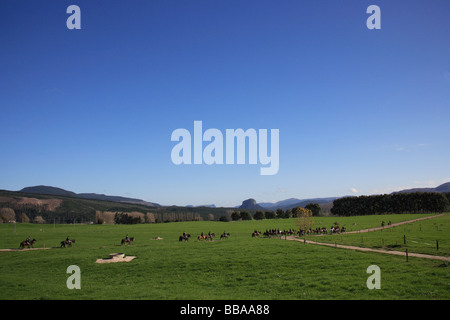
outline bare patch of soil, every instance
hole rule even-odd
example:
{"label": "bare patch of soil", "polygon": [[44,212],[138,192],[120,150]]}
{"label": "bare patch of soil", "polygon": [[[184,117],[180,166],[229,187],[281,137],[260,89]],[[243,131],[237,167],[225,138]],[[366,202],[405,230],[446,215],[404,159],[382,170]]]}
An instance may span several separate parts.
{"label": "bare patch of soil", "polygon": [[125,254],[121,253],[111,253],[109,257],[110,258],[102,259],[98,259],[97,258],[96,263],[110,263],[127,262],[131,261],[137,257],[133,256],[129,256],[125,257]]}

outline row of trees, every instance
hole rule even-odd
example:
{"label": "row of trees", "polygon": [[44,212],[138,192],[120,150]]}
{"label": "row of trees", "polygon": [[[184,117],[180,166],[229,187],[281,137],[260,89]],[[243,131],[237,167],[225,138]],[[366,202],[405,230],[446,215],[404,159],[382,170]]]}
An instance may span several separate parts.
{"label": "row of trees", "polygon": [[142,221],[141,217],[137,216],[138,217],[134,217],[125,213],[116,213],[114,217],[114,223],[117,224],[135,224],[142,223]]}
{"label": "row of trees", "polygon": [[248,220],[279,219],[296,218],[300,216],[306,210],[311,213],[312,216],[318,216],[321,210],[320,205],[316,203],[310,203],[305,208],[297,207],[292,209],[286,209],[285,211],[281,209],[277,209],[276,211],[268,211],[256,210],[252,217],[251,213],[245,210],[243,211],[235,211],[231,213],[231,221],[244,220]]}
{"label": "row of trees", "polygon": [[382,214],[401,213],[422,213],[443,212],[447,210],[449,205],[449,201],[446,195],[442,193],[433,192],[429,193],[419,192],[414,193],[400,193],[370,196],[347,197],[334,200],[331,212],[333,215],[348,216]]}
{"label": "row of trees", "polygon": [[[129,224],[152,223],[172,222],[187,221],[198,221],[202,220],[201,216],[197,213],[185,212],[176,213],[172,212],[157,213],[145,212],[147,213],[135,212],[126,213],[124,212],[115,212],[114,215],[114,224]],[[99,224],[106,222],[111,213],[112,212],[97,212],[97,220]]]}
{"label": "row of trees", "polygon": [[0,213],[0,219],[4,222],[10,222],[14,221],[18,222],[49,223],[83,223],[91,221],[94,221],[95,215],[95,210],[83,211],[69,211],[65,210],[51,211],[45,206],[40,206],[29,204],[25,204],[23,205],[13,205],[12,208],[8,207],[1,208]]}

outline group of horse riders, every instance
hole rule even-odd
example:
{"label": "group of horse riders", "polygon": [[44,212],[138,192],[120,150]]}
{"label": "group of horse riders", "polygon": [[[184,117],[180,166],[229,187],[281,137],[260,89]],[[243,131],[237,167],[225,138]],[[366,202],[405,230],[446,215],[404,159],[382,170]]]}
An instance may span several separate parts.
{"label": "group of horse riders", "polygon": [[[31,241],[31,236],[28,236],[25,240],[20,243],[20,248],[24,248],[27,247],[29,248],[33,246],[33,244],[37,241],[34,237]],[[66,240],[65,240],[61,242],[61,247],[67,245],[71,246],[75,241],[76,240],[72,240],[67,237]]]}
{"label": "group of horse riders", "polygon": [[214,233],[208,232],[207,236],[206,234],[205,236],[203,232],[200,232],[202,233],[198,236],[198,240],[206,239],[204,240],[208,239],[212,240],[215,235]]}
{"label": "group of horse riders", "polygon": [[[199,240],[207,239],[212,240],[215,235],[215,233],[207,232],[209,233],[205,235],[202,231],[201,234],[196,238]],[[183,232],[183,234],[179,236],[179,241],[188,241],[191,235],[186,233],[187,232]],[[223,234],[221,234],[220,239],[226,238],[231,235],[229,234],[231,233],[226,233],[225,230]]]}
{"label": "group of horse riders", "polygon": [[[260,234],[262,234],[266,237],[274,236],[291,235],[299,235],[301,236],[307,234],[327,234],[328,232],[327,228],[323,227],[319,228],[315,228],[315,229],[310,228],[306,231],[301,229],[297,230],[293,229],[286,230],[274,229],[267,229],[263,234],[262,232],[257,230],[253,231],[252,236],[253,237],[259,237]],[[341,233],[346,231],[345,227],[340,228],[337,224],[328,229],[330,234],[337,233]]]}
{"label": "group of horse riders", "polygon": [[[28,236],[25,241],[21,242],[20,247],[26,247],[24,246],[30,247],[33,245],[36,240],[36,239],[31,240],[31,236]],[[61,247],[65,247],[67,245],[70,247],[74,242],[75,244],[75,240],[71,240],[68,235],[65,240],[61,241]],[[216,234],[210,232],[206,235],[205,236],[202,232],[198,239],[212,239],[215,235]],[[130,243],[134,241],[134,237],[130,238],[127,233],[124,239],[122,239],[122,244],[126,243]],[[190,237],[190,233],[189,235],[185,232],[184,231],[182,236],[180,236],[180,241],[184,240],[187,241]],[[221,239],[223,238],[227,238],[230,234],[225,232],[221,235]]]}
{"label": "group of horse riders", "polygon": [[[272,230],[267,230],[264,233],[265,236],[296,233],[301,234],[305,232],[301,230],[296,232],[291,229],[287,231],[285,230],[281,231],[278,229],[270,229]],[[20,247],[30,247],[35,243],[36,239],[31,240],[31,236],[28,236],[25,241],[21,242]],[[205,236],[203,232],[198,236],[198,240],[203,239],[212,239],[216,234],[209,232]],[[334,226],[330,229],[330,233],[336,233],[345,232],[345,228],[343,226],[340,230],[339,226]],[[61,248],[66,245],[71,246],[76,240],[71,240],[68,235],[65,241],[61,241]],[[315,230],[311,230],[311,227],[306,233],[325,233],[327,232],[326,228]],[[122,241],[122,245],[124,243],[130,243],[135,240],[129,237],[127,233],[125,237]],[[183,236],[180,236],[180,241],[184,240],[186,241],[190,238],[190,234],[183,232]],[[225,232],[221,235],[221,239],[226,238],[231,234]],[[255,230],[252,234],[252,236],[260,236],[261,232]],[[386,224],[382,221],[382,227]],[[389,220],[388,225],[393,224]]]}

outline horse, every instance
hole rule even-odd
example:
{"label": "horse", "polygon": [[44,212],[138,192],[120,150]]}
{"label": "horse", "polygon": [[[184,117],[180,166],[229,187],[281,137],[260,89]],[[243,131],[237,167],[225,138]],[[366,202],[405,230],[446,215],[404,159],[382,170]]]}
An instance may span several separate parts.
{"label": "horse", "polygon": [[33,247],[33,245],[37,240],[33,238],[34,239],[30,241],[26,241],[26,240],[21,242],[20,244],[20,248],[25,248],[26,245],[29,249],[32,245]]}
{"label": "horse", "polygon": [[228,237],[229,235],[230,237],[230,233],[225,233],[225,231],[222,235],[221,233],[220,239],[224,238],[227,239]]}
{"label": "horse", "polygon": [[132,237],[128,239],[125,238],[121,240],[121,245],[124,245],[125,243],[132,244],[130,243],[134,242],[135,238],[133,237]]}
{"label": "horse", "polygon": [[67,245],[69,247],[71,247],[74,242],[75,244],[75,239],[69,239],[71,240],[67,240],[61,241],[61,246],[59,247],[65,247]]}
{"label": "horse", "polygon": [[190,234],[188,234],[184,236],[183,235],[179,236],[179,242],[182,242],[184,239],[184,241],[188,241],[190,237]]}

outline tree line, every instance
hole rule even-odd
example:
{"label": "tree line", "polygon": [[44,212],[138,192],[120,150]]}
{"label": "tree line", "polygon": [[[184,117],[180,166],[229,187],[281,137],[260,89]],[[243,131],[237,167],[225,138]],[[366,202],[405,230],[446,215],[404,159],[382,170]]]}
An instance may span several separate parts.
{"label": "tree line", "polygon": [[[53,211],[49,210],[45,207],[35,206],[37,205],[24,204],[26,205],[17,205],[12,208],[7,208],[12,212],[11,217],[7,220],[21,222],[46,223],[64,223],[68,224],[73,223],[86,223],[94,220],[95,216],[95,211],[93,210],[67,211],[63,210]],[[0,217],[3,219],[3,216]]]}
{"label": "tree line", "polygon": [[[277,219],[281,219],[294,218],[298,217],[303,213],[305,209],[310,210],[313,216],[317,216],[320,214],[321,208],[319,204],[315,203],[311,203],[304,207],[306,208],[299,207],[283,210],[279,208],[275,211],[268,211],[256,210],[253,215],[249,211],[245,210],[241,211],[235,211],[231,213],[231,221],[246,220],[250,220]],[[226,221],[225,217],[221,217],[221,221]]]}
{"label": "tree line", "polygon": [[334,200],[331,214],[339,216],[356,216],[365,215],[403,213],[426,213],[443,212],[449,209],[449,194],[445,194],[436,192],[417,192],[415,193],[399,193],[369,196],[347,197],[341,198]]}
{"label": "tree line", "polygon": [[114,224],[129,224],[152,223],[172,222],[191,221],[199,221],[203,218],[197,213],[182,212],[178,213],[171,212],[159,213],[153,213],[149,212],[143,213],[135,213],[116,212],[114,215]]}

